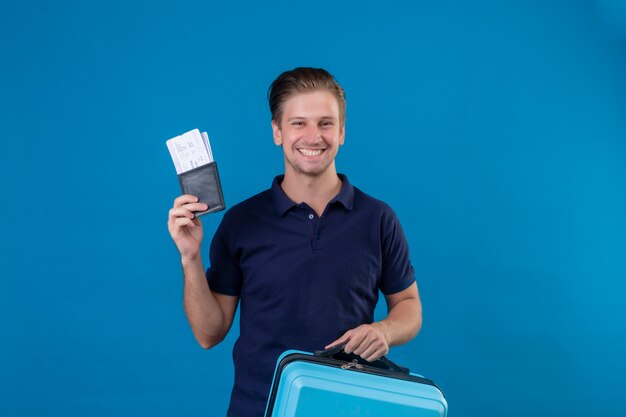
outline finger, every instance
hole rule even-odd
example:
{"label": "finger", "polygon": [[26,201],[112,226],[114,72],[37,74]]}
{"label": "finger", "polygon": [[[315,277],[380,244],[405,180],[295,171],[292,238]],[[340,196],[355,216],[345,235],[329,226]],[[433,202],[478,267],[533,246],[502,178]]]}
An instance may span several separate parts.
{"label": "finger", "polygon": [[174,208],[170,209],[170,217],[183,217],[194,218],[195,216],[194,212],[200,212],[208,210],[208,205],[204,203],[188,203],[178,208]]}
{"label": "finger", "polygon": [[170,209],[169,215],[171,220],[176,220],[174,219],[185,217],[190,219],[194,217],[194,214],[190,211],[185,208],[180,207],[182,208],[176,208]]}
{"label": "finger", "polygon": [[181,206],[181,208],[184,208],[191,211],[203,211],[208,210],[208,205],[205,203],[195,202],[197,203],[187,203]]}
{"label": "finger", "polygon": [[351,331],[348,331],[338,339],[337,339],[326,346],[325,345],[325,349],[328,349],[339,345],[344,343],[350,339],[350,337]]}
{"label": "finger", "polygon": [[368,336],[364,337],[360,344],[352,349],[353,353],[358,355],[362,355],[361,354],[372,346],[372,345],[374,341],[375,340]]}
{"label": "finger", "polygon": [[388,350],[383,344],[375,344],[373,343],[360,355],[362,358],[370,362],[378,359],[386,354]]}
{"label": "finger", "polygon": [[353,353],[356,348],[359,347],[364,340],[365,339],[365,335],[361,332],[355,332],[350,339],[344,348],[345,353]]}
{"label": "finger", "polygon": [[179,207],[186,203],[191,203],[198,202],[198,197],[189,194],[185,194],[178,197],[174,200],[174,207]]}
{"label": "finger", "polygon": [[362,358],[369,362],[371,362],[375,361],[379,359],[387,353],[387,350],[383,349],[377,349],[379,350],[375,350],[372,354],[367,354],[361,355]]}
{"label": "finger", "polygon": [[183,227],[187,226],[191,227],[195,227],[193,220],[186,217],[180,217],[175,220],[174,225],[178,227]]}

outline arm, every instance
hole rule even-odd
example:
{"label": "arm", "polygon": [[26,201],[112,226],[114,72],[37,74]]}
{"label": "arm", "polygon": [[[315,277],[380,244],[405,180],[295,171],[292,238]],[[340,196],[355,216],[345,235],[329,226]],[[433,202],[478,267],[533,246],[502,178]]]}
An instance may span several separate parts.
{"label": "arm", "polygon": [[207,210],[206,204],[198,203],[196,196],[184,195],[177,198],[174,202],[174,207],[170,210],[168,220],[168,229],[181,255],[184,279],[183,304],[189,322],[196,339],[203,348],[208,349],[222,341],[232,324],[238,301],[238,297],[223,295],[211,292],[204,273],[204,269],[200,253],[200,246],[203,236],[202,221],[194,215],[193,211]]}
{"label": "arm", "polygon": [[186,315],[195,337],[199,344],[205,349],[209,349],[222,341],[231,327],[238,304],[238,297],[215,293],[210,290],[205,276],[202,261],[199,256],[193,259],[182,259],[184,279],[183,304]]}
{"label": "arm", "polygon": [[422,326],[422,309],[416,282],[409,287],[397,293],[385,296],[388,308],[388,316],[383,320],[369,324],[365,324],[349,331],[326,347],[327,348],[339,344],[346,343],[344,350],[348,353],[354,353],[371,362],[388,353],[389,347],[406,343],[416,336]]}

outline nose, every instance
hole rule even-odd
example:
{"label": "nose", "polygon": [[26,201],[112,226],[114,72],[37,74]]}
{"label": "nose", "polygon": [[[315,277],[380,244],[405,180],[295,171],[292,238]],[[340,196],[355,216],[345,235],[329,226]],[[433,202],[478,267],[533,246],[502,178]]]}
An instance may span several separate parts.
{"label": "nose", "polygon": [[318,142],[322,140],[322,132],[320,127],[318,126],[313,126],[308,129],[307,133],[307,137],[316,142]]}

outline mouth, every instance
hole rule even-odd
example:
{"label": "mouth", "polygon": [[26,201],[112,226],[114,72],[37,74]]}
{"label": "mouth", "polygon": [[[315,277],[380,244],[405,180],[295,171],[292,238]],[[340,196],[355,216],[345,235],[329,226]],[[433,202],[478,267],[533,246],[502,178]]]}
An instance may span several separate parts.
{"label": "mouth", "polygon": [[320,148],[315,149],[309,148],[297,148],[297,151],[301,153],[302,155],[312,157],[321,155],[326,149],[324,148],[320,149]]}

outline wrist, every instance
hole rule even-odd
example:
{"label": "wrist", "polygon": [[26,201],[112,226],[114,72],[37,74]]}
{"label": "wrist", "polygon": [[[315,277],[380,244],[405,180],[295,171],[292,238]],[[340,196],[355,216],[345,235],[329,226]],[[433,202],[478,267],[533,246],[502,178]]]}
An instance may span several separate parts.
{"label": "wrist", "polygon": [[379,330],[382,334],[388,346],[392,345],[391,344],[391,340],[389,324],[384,320],[381,321],[372,323],[371,326],[372,326]]}
{"label": "wrist", "polygon": [[187,255],[181,255],[181,261],[183,268],[192,267],[200,265],[202,265],[202,258],[200,253],[198,251],[198,253]]}

